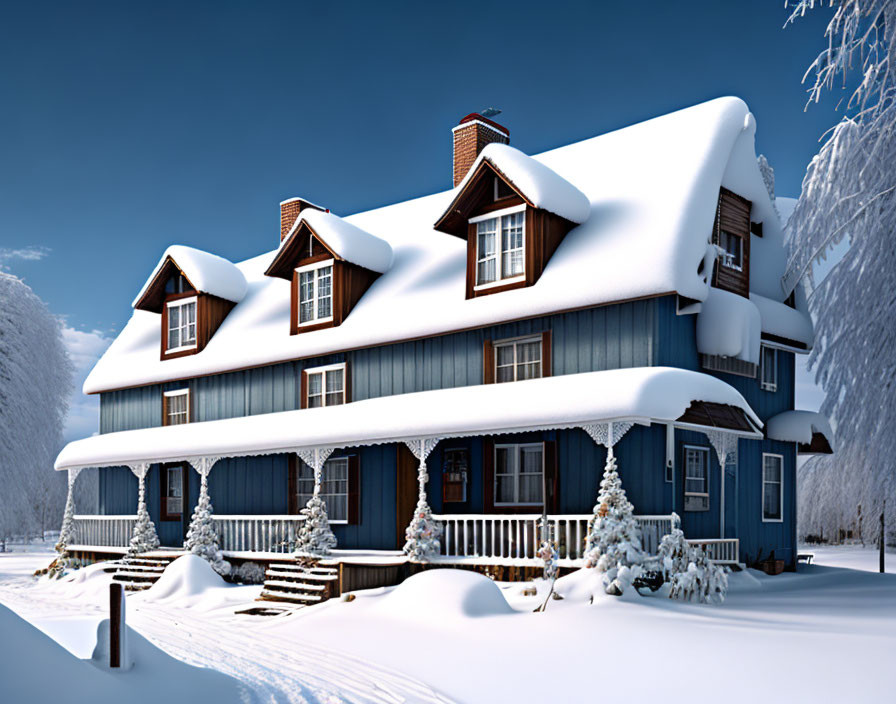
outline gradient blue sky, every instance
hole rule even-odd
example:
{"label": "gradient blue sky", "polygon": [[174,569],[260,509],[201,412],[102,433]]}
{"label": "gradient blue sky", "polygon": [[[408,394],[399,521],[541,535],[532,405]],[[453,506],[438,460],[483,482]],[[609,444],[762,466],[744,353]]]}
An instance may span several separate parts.
{"label": "gradient blue sky", "polygon": [[401,3],[158,2],[0,3],[0,265],[19,275],[68,323],[67,338],[83,369],[129,316],[131,301],[167,245],[184,242],[238,261],[274,247],[278,239],[278,201],[299,194],[342,215],[450,187],[451,128],[465,113],[496,105],[516,147],[533,154],[728,93],[744,98],[758,119],[757,147],[775,167],[779,194],[797,196],[806,165],[824,131],[838,119],[834,97],[806,112],[802,73],[822,47],[828,11],[817,11],[783,30],[788,13],[781,0],[587,3],[553,2]]}

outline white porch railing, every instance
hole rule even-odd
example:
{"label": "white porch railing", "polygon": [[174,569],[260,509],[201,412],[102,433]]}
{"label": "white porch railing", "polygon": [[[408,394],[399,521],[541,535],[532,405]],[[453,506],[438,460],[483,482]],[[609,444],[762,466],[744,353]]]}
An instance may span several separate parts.
{"label": "white porch railing", "polygon": [[728,564],[735,565],[739,563],[739,539],[733,538],[730,539],[721,538],[717,539],[688,539],[689,544],[695,546],[699,545],[704,549],[711,561],[717,564]]}
{"label": "white porch railing", "polygon": [[74,532],[72,544],[105,547],[128,547],[135,523],[137,519],[137,515],[74,515]]}
{"label": "white porch railing", "polygon": [[299,527],[304,518],[300,515],[212,515],[219,536],[221,549],[227,551],[267,552],[282,553],[289,552],[294,548]]}
{"label": "white porch railing", "polygon": [[[432,516],[443,526],[441,549],[442,556],[525,559],[534,559],[540,540],[539,524],[542,514],[509,514],[505,515],[487,514],[444,514]],[[560,560],[574,561],[583,559],[585,539],[589,531],[590,514],[573,515],[548,515],[547,520],[552,527]],[[647,554],[655,554],[662,536],[671,531],[671,517],[667,515],[652,516],[636,516],[642,531],[642,543]]]}

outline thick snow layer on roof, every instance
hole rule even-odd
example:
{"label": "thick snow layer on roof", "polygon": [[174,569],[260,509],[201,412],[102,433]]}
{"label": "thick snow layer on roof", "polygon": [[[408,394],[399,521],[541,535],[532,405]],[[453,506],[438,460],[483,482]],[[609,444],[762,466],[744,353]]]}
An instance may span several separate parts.
{"label": "thick snow layer on roof", "polygon": [[86,380],[83,390],[88,393],[203,375],[431,335],[616,301],[675,292],[701,302],[708,294],[707,242],[714,218],[720,184],[754,201],[754,220],[764,220],[765,237],[752,237],[751,272],[756,292],[773,300],[785,299],[780,283],[785,258],[778,221],[760,174],[753,147],[753,120],[746,105],[738,98],[722,98],[533,157],[590,198],[591,215],[563,239],[536,285],[469,300],[465,298],[466,242],[431,228],[456,194],[449,191],[350,216],[344,219],[388,243],[394,253],[394,264],[367,291],[341,326],[301,335],[290,335],[290,285],[282,279],[263,276],[275,253],[265,254],[237,265],[248,282],[248,293],[227,317],[201,353],[161,362],[158,352],[161,334],[158,316],[137,311]]}
{"label": "thick snow layer on roof", "polygon": [[799,342],[811,347],[814,339],[814,332],[812,323],[808,313],[792,308],[785,304],[751,292],[750,300],[756,307],[760,314],[762,322],[762,332],[771,334]]}
{"label": "thick snow layer on roof", "polygon": [[[241,270],[231,262],[220,256],[187,246],[173,245],[167,248],[157,265],[132,304],[135,306],[169,257],[175,262],[189,282],[197,291],[210,294],[235,303],[242,302],[247,290],[247,281]],[[154,319],[158,321],[157,315]]]}
{"label": "thick snow layer on roof", "polygon": [[536,207],[554,213],[572,222],[580,224],[585,222],[591,214],[591,203],[585,194],[550,168],[539,161],[508,145],[493,142],[485,147],[454,192],[462,191],[482,161],[488,161],[501,173]]}
{"label": "thick snow layer on roof", "polygon": [[758,365],[759,359],[762,323],[759,310],[750,300],[733,293],[714,288],[710,291],[697,316],[697,347],[700,354],[715,355],[735,358]]}
{"label": "thick snow layer on roof", "polygon": [[834,437],[829,421],[822,415],[816,412],[801,410],[792,410],[775,415],[767,421],[767,434],[770,439],[788,442],[795,442],[803,444],[811,444],[813,433],[821,433],[833,449],[834,445]]}
{"label": "thick snow layer on roof", "polygon": [[384,273],[389,270],[393,259],[392,247],[385,241],[367,232],[338,216],[325,211],[309,208],[302,211],[284,242],[290,239],[304,220],[336,255],[347,261],[375,272]]}
{"label": "thick snow layer on roof", "polygon": [[508,383],[451,388],[382,397],[336,406],[282,412],[195,423],[101,434],[67,444],[57,458],[56,469],[90,466],[116,466],[138,461],[172,461],[208,455],[227,457],[279,453],[314,447],[348,447],[431,437],[458,437],[539,429],[575,427],[588,422],[628,419],[676,421],[695,400],[740,407],[759,428],[763,425],[739,392],[721,380],[695,371],[664,367],[645,367],[582,373]]}

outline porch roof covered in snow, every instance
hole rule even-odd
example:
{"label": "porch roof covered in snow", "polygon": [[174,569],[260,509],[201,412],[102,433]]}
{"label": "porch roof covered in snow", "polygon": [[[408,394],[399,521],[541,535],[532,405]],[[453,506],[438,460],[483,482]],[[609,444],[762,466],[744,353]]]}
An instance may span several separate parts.
{"label": "porch roof covered in snow", "polygon": [[763,425],[740,393],[720,379],[693,371],[663,367],[642,367],[557,376],[510,383],[452,388],[382,397],[333,406],[103,434],[69,443],[57,457],[56,470],[189,460],[201,457],[229,457],[286,453],[305,449],[350,447],[432,438],[445,438],[579,427],[590,424],[615,421],[676,423],[691,427],[695,424],[687,414],[696,402],[726,406],[740,421],[728,430],[749,437],[762,437],[757,431]]}
{"label": "porch roof covered in snow", "polygon": [[826,417],[816,412],[801,410],[794,410],[781,413],[769,419],[767,425],[767,435],[770,439],[798,443],[798,454],[833,454],[834,441],[832,429]]}

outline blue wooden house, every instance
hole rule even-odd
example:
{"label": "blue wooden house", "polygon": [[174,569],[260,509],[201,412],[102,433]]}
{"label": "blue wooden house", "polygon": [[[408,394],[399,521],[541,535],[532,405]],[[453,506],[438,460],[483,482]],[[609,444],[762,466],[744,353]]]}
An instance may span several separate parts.
{"label": "blue wooden house", "polygon": [[686,535],[719,562],[752,564],[773,554],[793,567],[796,556],[796,460],[800,452],[830,452],[830,431],[823,418],[794,410],[794,358],[811,350],[812,328],[802,291],[783,288],[785,257],[781,219],[756,162],[754,117],[740,99],[723,98],[531,157],[511,147],[507,128],[474,112],[452,129],[454,187],[448,191],[343,218],[300,197],[281,202],[279,237],[269,232],[273,250],[238,264],[187,246],[167,249],[133,303],[133,316],[87,379],[83,391],[100,396],[100,434],[69,444],[58,457],[57,470],[99,472],[98,516],[77,515],[72,550],[95,554],[122,551],[131,536],[140,485],[163,547],[181,547],[200,491],[210,494],[223,555],[234,560],[271,560],[295,549],[306,503],[315,495],[323,502],[336,545],[330,556],[345,562],[401,560],[409,524],[422,503],[441,530],[439,547],[425,558],[457,564],[536,565],[537,521],[546,514],[564,565],[578,564],[607,454],[611,449],[651,550],[678,512]]}

